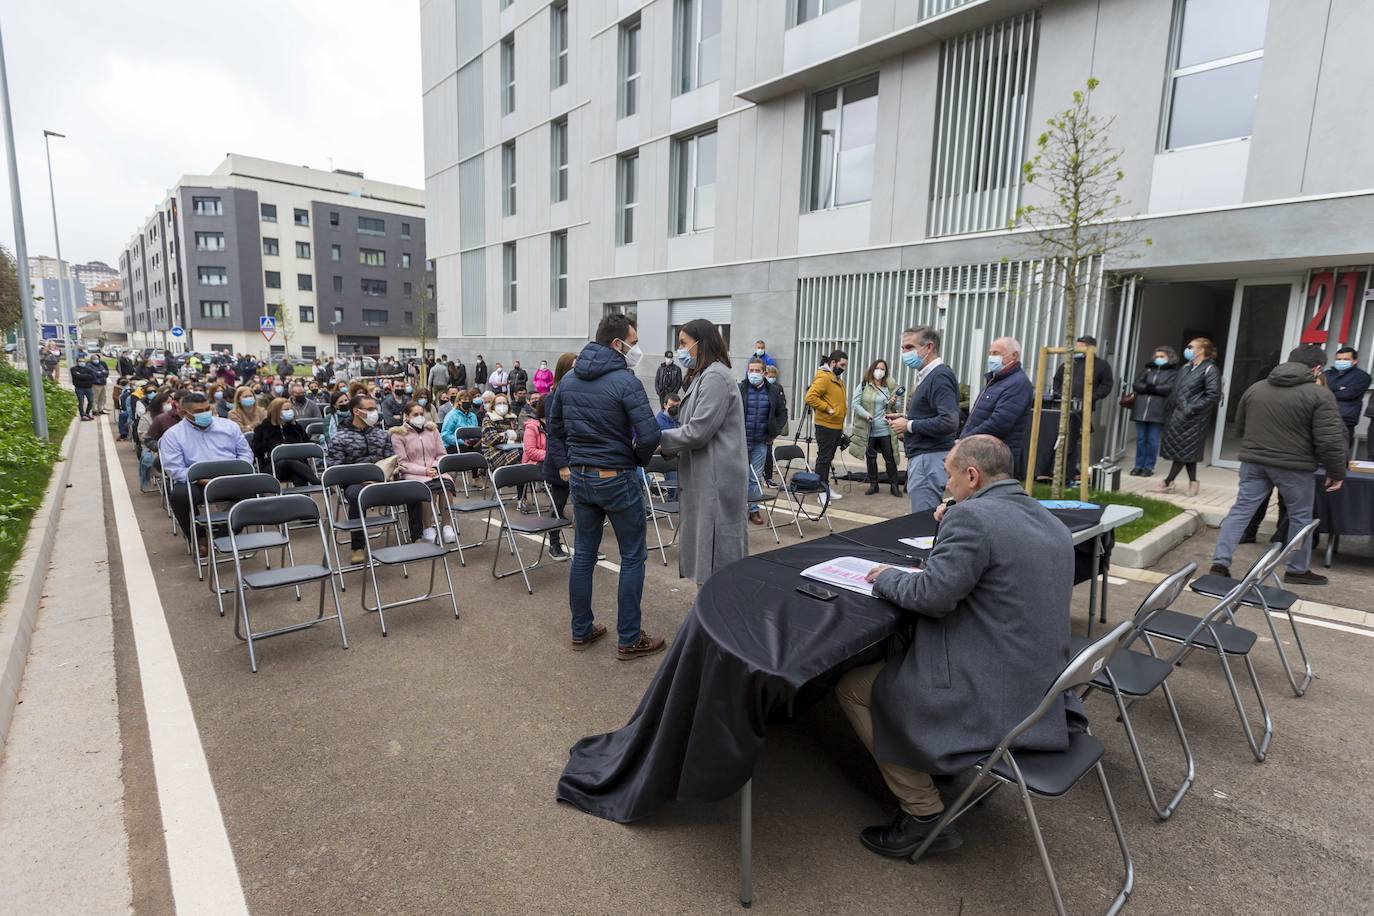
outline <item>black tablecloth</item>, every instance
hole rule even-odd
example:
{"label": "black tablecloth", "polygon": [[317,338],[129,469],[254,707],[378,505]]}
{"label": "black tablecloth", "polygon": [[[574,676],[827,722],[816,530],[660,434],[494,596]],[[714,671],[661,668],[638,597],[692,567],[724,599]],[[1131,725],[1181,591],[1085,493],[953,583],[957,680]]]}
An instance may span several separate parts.
{"label": "black tablecloth", "polygon": [[1325,471],[1317,470],[1314,481],[1315,493],[1313,508],[1313,517],[1321,519],[1320,532],[1326,534],[1349,535],[1374,535],[1374,473],[1349,471],[1341,490],[1331,493],[1325,492]]}
{"label": "black tablecloth", "polygon": [[[827,675],[835,676],[862,661],[902,626],[905,612],[889,602],[842,590],[834,600],[820,601],[796,592],[802,569],[844,555],[895,564],[927,553],[899,543],[897,538],[933,535],[937,526],[927,511],[749,557],[717,573],[703,586],[632,718],[618,731],[584,738],[573,747],[555,796],[593,815],[623,823],[647,816],[669,801],[717,801],[733,795],[751,778],[770,715],[784,710],[806,684]],[[1074,531],[1097,523],[1102,513],[1053,510]]]}

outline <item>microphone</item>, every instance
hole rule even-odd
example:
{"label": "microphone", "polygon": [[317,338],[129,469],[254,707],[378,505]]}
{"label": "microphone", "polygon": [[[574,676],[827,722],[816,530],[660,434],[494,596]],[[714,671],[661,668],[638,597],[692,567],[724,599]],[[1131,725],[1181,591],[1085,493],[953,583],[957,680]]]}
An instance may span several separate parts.
{"label": "microphone", "polygon": [[894,393],[894,400],[899,401],[905,396],[906,392],[906,388],[904,386],[900,386]]}

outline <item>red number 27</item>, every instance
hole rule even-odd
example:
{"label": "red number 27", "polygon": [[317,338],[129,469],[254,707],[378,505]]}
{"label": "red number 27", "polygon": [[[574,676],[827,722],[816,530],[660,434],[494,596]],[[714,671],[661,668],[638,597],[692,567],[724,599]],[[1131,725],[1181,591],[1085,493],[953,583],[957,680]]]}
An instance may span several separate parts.
{"label": "red number 27", "polygon": [[1307,297],[1313,308],[1312,316],[1304,327],[1300,342],[1304,344],[1325,344],[1329,342],[1329,331],[1324,327],[1336,296],[1337,288],[1344,291],[1343,314],[1337,343],[1347,343],[1355,304],[1355,293],[1359,277],[1357,272],[1349,271],[1341,273],[1338,278],[1334,272],[1326,271],[1312,275]]}

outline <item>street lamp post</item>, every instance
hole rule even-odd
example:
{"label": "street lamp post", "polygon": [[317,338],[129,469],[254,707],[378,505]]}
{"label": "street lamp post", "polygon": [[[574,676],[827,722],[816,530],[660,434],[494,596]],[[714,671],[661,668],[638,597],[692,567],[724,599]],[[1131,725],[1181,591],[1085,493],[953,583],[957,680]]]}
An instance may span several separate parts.
{"label": "street lamp post", "polygon": [[71,335],[71,329],[76,324],[74,315],[75,307],[71,300],[74,296],[74,288],[70,297],[63,283],[63,262],[61,253],[49,141],[50,137],[66,138],[64,134],[44,129],[43,133],[45,145],[54,230],[54,237],[58,267],[58,277],[59,303],[63,328],[63,338],[66,344],[67,365],[71,368],[75,363],[75,357]]}
{"label": "street lamp post", "polygon": [[0,39],[0,102],[3,106],[3,115],[8,173],[11,196],[15,236],[15,254],[22,313],[22,321],[34,433],[38,439],[47,439],[49,432],[47,422],[31,290],[27,259],[27,251],[9,93],[2,41]]}

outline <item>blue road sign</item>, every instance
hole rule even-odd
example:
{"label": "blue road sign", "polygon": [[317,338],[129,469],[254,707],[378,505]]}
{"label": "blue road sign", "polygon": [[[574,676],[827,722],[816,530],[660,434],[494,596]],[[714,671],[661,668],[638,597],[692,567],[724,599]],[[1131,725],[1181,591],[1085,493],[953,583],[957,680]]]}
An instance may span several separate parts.
{"label": "blue road sign", "polygon": [[174,326],[171,330],[171,335],[176,338],[180,338],[184,335],[184,331],[182,327],[178,326]]}

